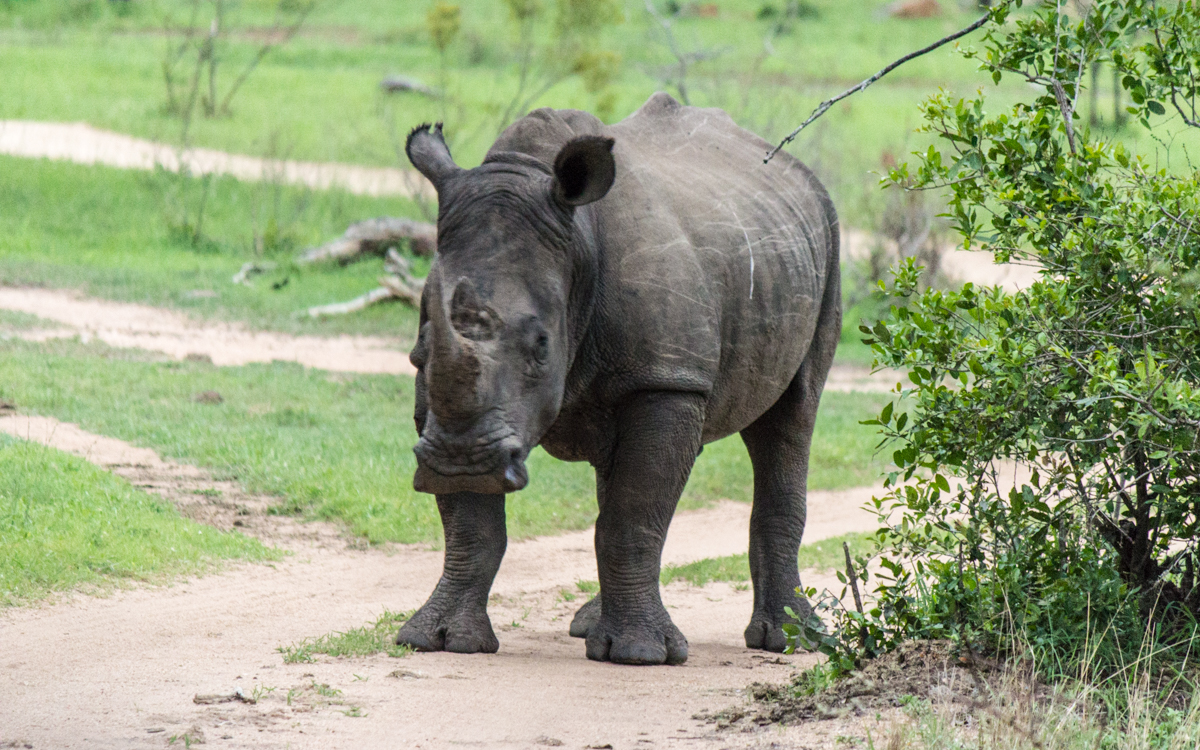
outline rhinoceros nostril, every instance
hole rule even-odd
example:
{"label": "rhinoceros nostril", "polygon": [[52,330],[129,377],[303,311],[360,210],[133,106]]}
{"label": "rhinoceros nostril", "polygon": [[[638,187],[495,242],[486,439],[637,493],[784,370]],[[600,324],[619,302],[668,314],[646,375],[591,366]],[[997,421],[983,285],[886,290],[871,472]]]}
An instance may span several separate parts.
{"label": "rhinoceros nostril", "polygon": [[528,483],[528,475],[523,462],[524,452],[521,446],[515,446],[505,449],[506,459],[503,464],[504,468],[503,481],[506,492],[514,492],[523,489]]}
{"label": "rhinoceros nostril", "polygon": [[509,465],[506,470],[505,475],[505,480],[508,485],[516,486],[517,485],[522,484],[521,478],[516,467],[512,465]]}

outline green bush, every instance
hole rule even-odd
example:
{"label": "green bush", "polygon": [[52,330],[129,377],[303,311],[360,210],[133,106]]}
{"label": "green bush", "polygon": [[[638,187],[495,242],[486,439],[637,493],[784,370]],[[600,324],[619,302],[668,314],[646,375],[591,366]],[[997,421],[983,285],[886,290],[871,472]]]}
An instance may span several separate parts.
{"label": "green bush", "polygon": [[1196,576],[1200,527],[1200,232],[1200,171],[1167,169],[1083,130],[1074,107],[1091,66],[1116,67],[1136,118],[1154,132],[1200,126],[1195,109],[1200,61],[1200,11],[1192,1],[1166,4],[1096,0],[1082,17],[1048,1],[1026,10],[1018,0],[995,6],[982,49],[965,52],[998,82],[1007,75],[1022,78],[1042,92],[1004,112],[988,112],[984,94],[961,101],[939,93],[922,107],[927,128],[941,143],[890,172],[887,183],[907,190],[945,189],[952,220],[968,248],[976,242],[1000,260],[1035,264],[1039,281],[1018,294],[966,285],[959,291],[918,290],[919,268],[911,260],[903,264],[889,290],[903,301],[867,333],[879,365],[909,369],[913,385],[875,421],[894,448],[888,495],[876,501],[882,519],[893,519],[879,535],[884,569],[873,609],[863,613],[830,601],[839,634],[793,627],[795,642],[820,646],[843,671],[909,637],[953,638],[964,647],[1001,651],[1014,642],[1033,648],[1037,663],[1054,676],[1115,674],[1143,653],[1184,656],[1192,644],[1200,599]]}

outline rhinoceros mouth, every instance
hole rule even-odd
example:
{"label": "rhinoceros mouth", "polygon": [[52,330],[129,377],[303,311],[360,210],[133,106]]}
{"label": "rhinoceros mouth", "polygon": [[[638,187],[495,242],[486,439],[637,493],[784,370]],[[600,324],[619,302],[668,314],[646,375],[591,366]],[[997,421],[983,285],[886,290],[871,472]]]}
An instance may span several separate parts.
{"label": "rhinoceros mouth", "polygon": [[440,495],[468,492],[483,494],[506,494],[523,489],[529,483],[524,464],[507,467],[503,473],[444,475],[426,467],[419,465],[414,475],[413,488],[419,492]]}
{"label": "rhinoceros mouth", "polygon": [[455,492],[474,492],[486,494],[504,494],[522,489],[528,484],[528,476],[524,463],[526,452],[523,442],[509,427],[499,427],[482,434],[450,437],[436,428],[428,429],[414,448],[418,464],[414,479],[414,490],[436,494],[447,494]]}

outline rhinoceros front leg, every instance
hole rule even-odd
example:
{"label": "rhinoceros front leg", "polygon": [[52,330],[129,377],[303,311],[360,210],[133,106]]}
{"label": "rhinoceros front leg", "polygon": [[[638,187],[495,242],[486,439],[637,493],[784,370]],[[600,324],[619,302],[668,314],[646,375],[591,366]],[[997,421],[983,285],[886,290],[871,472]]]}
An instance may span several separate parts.
{"label": "rhinoceros front leg", "polygon": [[659,581],[661,554],[669,524],[700,447],[704,408],[702,397],[691,394],[651,392],[635,395],[618,414],[616,439],[607,461],[596,469],[600,513],[596,527],[596,548],[602,601],[584,615],[600,615],[586,626],[586,652],[589,659],[629,664],[678,664],[686,661],[689,644],[668,615],[661,601]]}
{"label": "rhinoceros front leg", "polygon": [[504,495],[487,495],[472,493],[437,495],[437,502],[444,529],[445,543],[444,572],[432,595],[421,608],[399,631],[395,642],[422,651],[448,651],[460,653],[496,653],[499,645],[486,610],[488,595],[506,548],[506,533]]}

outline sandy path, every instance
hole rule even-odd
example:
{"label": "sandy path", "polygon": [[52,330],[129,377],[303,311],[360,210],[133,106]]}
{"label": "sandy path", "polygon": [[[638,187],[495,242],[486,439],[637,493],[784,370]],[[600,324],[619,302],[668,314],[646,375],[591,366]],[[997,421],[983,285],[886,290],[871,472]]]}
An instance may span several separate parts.
{"label": "sandy path", "polygon": [[[331,338],[253,331],[234,323],[197,322],[175,311],[136,304],[85,298],[71,291],[0,286],[0,309],[28,313],[58,325],[57,327],[14,331],[6,335],[34,342],[55,338],[80,336],[84,340],[97,339],[111,346],[163,352],[179,360],[191,355],[207,355],[218,367],[281,360],[336,372],[403,374],[416,374],[398,340],[379,337],[343,335]],[[898,380],[894,373],[871,373],[867,368],[837,364],[831,373],[825,390],[848,392],[885,392],[891,390]]]}
{"label": "sandy path", "polygon": [[[971,282],[977,285],[998,285],[1010,292],[1029,287],[1037,278],[1037,270],[1034,266],[1015,264],[997,264],[989,253],[978,251],[967,251],[956,246],[945,248],[941,261],[941,269],[944,275],[954,282]],[[873,246],[881,240],[865,231],[842,227],[841,246],[843,264],[864,259],[869,256]],[[892,258],[896,255],[894,244],[884,240],[883,244],[888,248]]]}
{"label": "sandy path", "polygon": [[[251,519],[244,529],[294,552],[280,564],[243,566],[164,588],[138,587],[101,598],[74,595],[46,606],[0,612],[0,743],[59,748],[162,748],[172,736],[191,731],[220,746],[264,748],[528,747],[549,746],[678,747],[831,746],[846,728],[830,725],[731,736],[691,717],[740,702],[740,690],[754,680],[786,680],[794,668],[812,663],[813,656],[767,656],[744,649],[740,636],[751,607],[752,593],[719,583],[700,589],[677,583],[664,590],[664,601],[689,639],[692,653],[686,666],[636,669],[587,662],[581,642],[565,635],[566,625],[582,598],[566,601],[561,592],[575,592],[574,581],[596,579],[590,531],[511,543],[493,590],[491,613],[502,647],[497,655],[415,654],[400,660],[379,656],[285,666],[275,647],[363,624],[387,608],[401,611],[419,606],[440,575],[441,553],[414,544],[362,550],[322,523],[300,525],[261,513],[267,500],[233,493],[215,510],[185,506],[188,514],[227,527],[231,518]],[[53,420],[19,415],[0,418],[0,431],[68,450],[173,499],[200,486],[231,490],[195,468],[169,462],[148,451]],[[745,550],[749,506],[728,502],[706,510],[679,514],[671,527],[665,558],[674,563]],[[809,540],[870,527],[870,516],[857,507],[872,493],[868,490],[810,494]],[[274,688],[257,704],[195,705],[193,695],[232,691],[236,686],[248,693]],[[834,578],[809,572],[807,585],[836,585]],[[313,685],[328,685],[342,693],[332,697],[319,696]]]}
{"label": "sandy path", "polygon": [[12,120],[0,120],[0,153],[15,156],[69,161],[84,164],[98,164],[127,169],[152,170],[159,166],[177,172],[183,164],[194,174],[228,175],[247,181],[273,180],[320,189],[340,188],[352,193],[376,196],[394,195],[409,196],[416,194],[433,197],[432,187],[414,170],[371,167],[350,164],[268,159],[201,148],[192,148],[182,151],[176,147],[97,128],[83,122],[67,123]]}
{"label": "sandy path", "polygon": [[[10,120],[0,120],[0,153],[30,158],[46,158],[129,169],[152,170],[158,165],[176,171],[183,163],[196,173],[229,175],[244,180],[276,180],[318,189],[341,188],[356,194],[435,197],[432,187],[416,170],[366,167],[352,164],[271,160],[195,147],[182,152],[176,147],[97,128],[83,122],[69,123]],[[981,284],[1000,284],[1010,291],[1028,286],[1036,277],[1036,270],[1027,266],[997,264],[985,253],[950,249],[942,256],[943,271],[953,279]],[[843,227],[842,244],[844,257],[852,259],[867,257],[875,240],[868,232]]]}
{"label": "sandy path", "polygon": [[85,340],[93,338],[115,347],[159,351],[181,360],[190,354],[208,356],[218,367],[277,360],[297,362],[306,366],[338,372],[416,374],[405,352],[400,350],[398,341],[379,337],[342,335],[337,337],[297,336],[273,332],[251,331],[236,323],[198,322],[174,311],[136,304],[84,298],[70,291],[29,288],[0,287],[0,309],[29,313],[60,325],[59,329],[18,331],[13,336],[35,341],[79,335]]}

